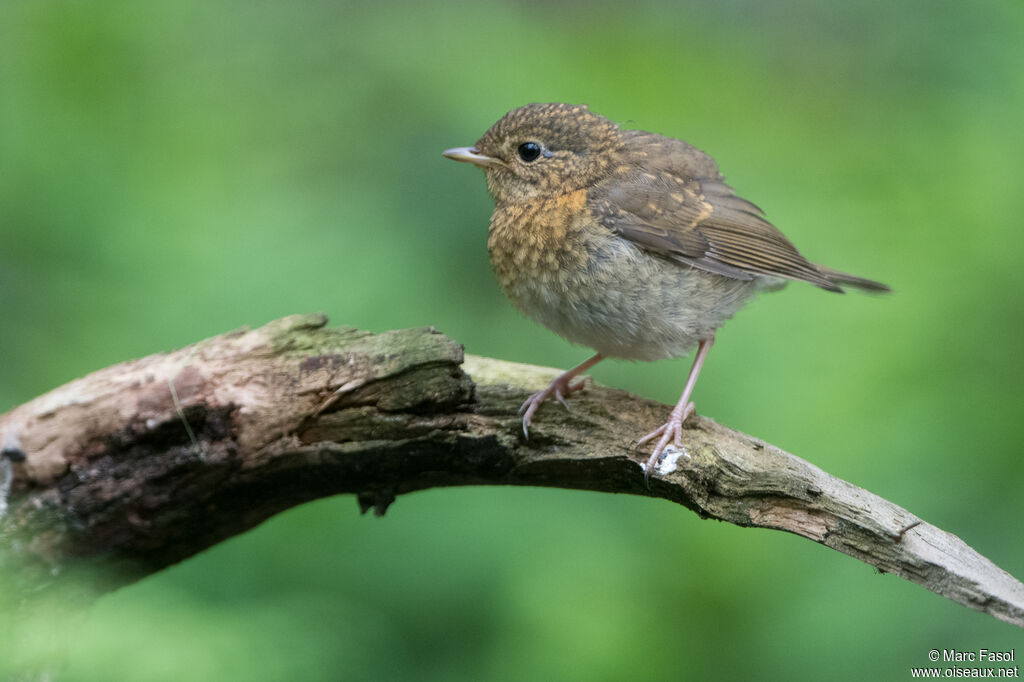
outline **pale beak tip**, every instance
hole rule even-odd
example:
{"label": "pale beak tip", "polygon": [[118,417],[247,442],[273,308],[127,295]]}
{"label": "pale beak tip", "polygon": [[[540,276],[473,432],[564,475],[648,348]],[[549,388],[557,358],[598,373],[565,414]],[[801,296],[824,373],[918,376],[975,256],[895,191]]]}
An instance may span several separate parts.
{"label": "pale beak tip", "polygon": [[469,163],[484,168],[496,165],[499,163],[496,159],[482,154],[475,147],[458,147],[445,150],[443,156],[452,160]]}

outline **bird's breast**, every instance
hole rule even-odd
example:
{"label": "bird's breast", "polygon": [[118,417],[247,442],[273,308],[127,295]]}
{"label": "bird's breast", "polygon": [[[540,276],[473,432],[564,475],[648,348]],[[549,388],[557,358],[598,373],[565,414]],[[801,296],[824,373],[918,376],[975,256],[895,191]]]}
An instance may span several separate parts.
{"label": "bird's breast", "polygon": [[730,317],[753,291],[752,283],[721,277],[655,257],[610,231],[588,207],[586,190],[582,190],[528,203],[498,204],[492,217],[488,243],[493,270],[506,293],[519,310],[571,341],[586,345],[607,356],[649,360],[682,355]]}
{"label": "bird's breast", "polygon": [[500,284],[510,293],[520,285],[530,282],[552,284],[574,268],[582,266],[586,258],[583,236],[586,207],[586,190],[579,190],[550,198],[521,203],[499,204],[491,218],[488,244],[492,265]]}

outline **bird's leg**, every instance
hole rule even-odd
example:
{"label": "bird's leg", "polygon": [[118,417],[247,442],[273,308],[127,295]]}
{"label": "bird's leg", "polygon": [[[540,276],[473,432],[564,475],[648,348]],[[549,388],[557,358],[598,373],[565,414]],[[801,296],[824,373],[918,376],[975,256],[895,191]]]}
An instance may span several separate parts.
{"label": "bird's leg", "polygon": [[600,354],[596,354],[581,364],[555,378],[547,388],[532,395],[524,402],[519,411],[523,416],[523,427],[524,435],[528,438],[528,427],[531,423],[532,417],[542,402],[552,395],[568,410],[568,405],[563,397],[583,388],[583,381],[575,383],[570,383],[573,378],[598,363],[604,357]]}
{"label": "bird's leg", "polygon": [[682,448],[682,424],[695,410],[694,404],[690,399],[694,387],[706,357],[714,341],[714,336],[700,340],[697,352],[681,397],[679,401],[670,413],[668,422],[640,439],[637,444],[641,445],[661,435],[661,437],[645,465],[645,478],[649,478],[651,472],[658,462],[666,446],[672,441],[677,448]]}

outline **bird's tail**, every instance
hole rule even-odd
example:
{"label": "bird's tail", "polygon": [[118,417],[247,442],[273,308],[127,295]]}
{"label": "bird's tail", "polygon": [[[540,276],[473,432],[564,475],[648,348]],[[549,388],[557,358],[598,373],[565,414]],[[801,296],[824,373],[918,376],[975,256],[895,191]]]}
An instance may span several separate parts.
{"label": "bird's tail", "polygon": [[879,293],[884,293],[891,292],[891,288],[883,283],[849,274],[820,265],[816,267],[826,278],[838,285],[843,286],[850,286],[866,292]]}

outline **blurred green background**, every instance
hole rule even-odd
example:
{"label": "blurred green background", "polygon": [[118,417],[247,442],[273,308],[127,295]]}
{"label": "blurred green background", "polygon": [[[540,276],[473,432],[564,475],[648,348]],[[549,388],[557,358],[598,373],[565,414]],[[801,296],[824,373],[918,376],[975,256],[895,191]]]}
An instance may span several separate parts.
{"label": "blurred green background", "polygon": [[[954,532],[1012,574],[1024,578],[1022,434],[1024,197],[1024,6],[1020,0],[849,2],[731,0],[717,3],[449,2],[80,1],[0,0],[0,412],[95,369],[292,313],[326,311],[334,322],[375,330],[433,324],[476,354],[567,368],[589,355],[515,313],[492,280],[484,244],[491,203],[480,172],[442,159],[446,147],[472,144],[504,111],[531,101],[581,102],[623,124],[683,138],[713,154],[739,193],[755,202],[813,260],[890,283],[891,297],[834,296],[801,284],[756,300],[722,331],[696,391],[699,412],[787,449]],[[1023,648],[1021,631],[798,537],[708,522],[663,501],[556,490],[452,488],[402,497],[383,519],[360,517],[351,497],[311,503],[143,582],[104,597],[73,629],[67,648],[55,660],[51,617],[44,613],[17,625],[30,642],[0,664],[6,674],[47,661],[66,680],[139,680],[906,679],[932,648]],[[651,364],[604,362],[591,373],[598,381],[674,403],[690,363],[684,359]]]}

